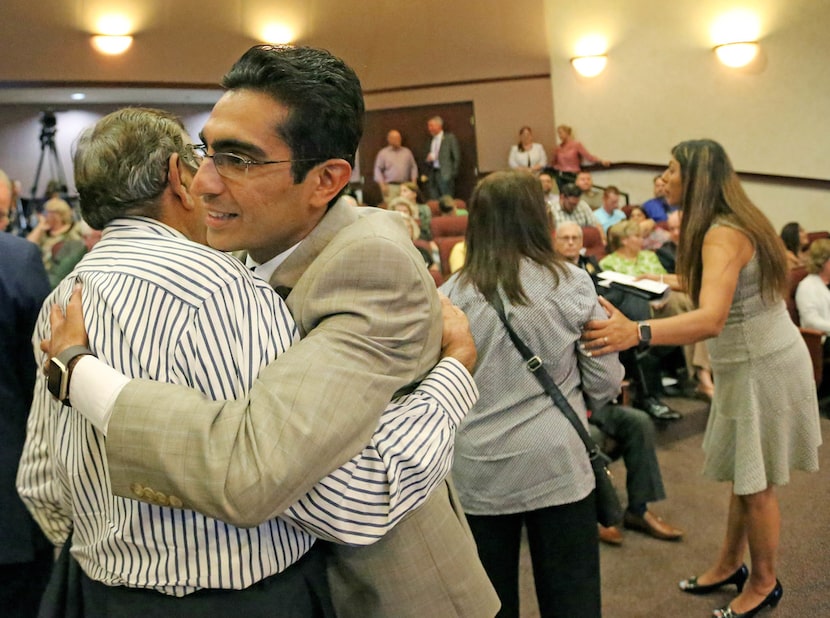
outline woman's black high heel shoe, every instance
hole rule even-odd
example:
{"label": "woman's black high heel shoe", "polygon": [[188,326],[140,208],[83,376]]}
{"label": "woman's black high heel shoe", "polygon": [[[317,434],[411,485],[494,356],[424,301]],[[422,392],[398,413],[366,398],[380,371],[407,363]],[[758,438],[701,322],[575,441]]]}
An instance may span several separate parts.
{"label": "woman's black high heel shoe", "polygon": [[776,584],[774,588],[760,604],[748,611],[740,614],[736,613],[729,606],[714,611],[712,615],[716,618],[751,618],[755,616],[766,607],[775,608],[783,596],[783,587],[777,579]]}
{"label": "woman's black high heel shoe", "polygon": [[726,585],[735,584],[740,594],[749,575],[748,567],[743,563],[740,568],[727,578],[719,582],[707,585],[701,585],[697,583],[697,577],[692,577],[679,582],[679,586],[682,591],[692,594],[699,595],[705,595],[721,588]]}

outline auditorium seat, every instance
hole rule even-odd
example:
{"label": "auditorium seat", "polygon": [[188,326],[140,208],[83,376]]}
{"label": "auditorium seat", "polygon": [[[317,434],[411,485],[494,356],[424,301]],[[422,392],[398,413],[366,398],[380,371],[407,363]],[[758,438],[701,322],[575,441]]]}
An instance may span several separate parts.
{"label": "auditorium seat", "polygon": [[439,216],[432,219],[430,225],[434,240],[435,239],[446,236],[464,236],[466,233],[468,218],[467,216]]}
{"label": "auditorium seat", "polygon": [[442,236],[434,238],[434,242],[437,244],[441,261],[441,271],[444,277],[449,277],[451,273],[449,266],[449,257],[453,247],[458,243],[465,240],[465,236]]}
{"label": "auditorium seat", "polygon": [[596,227],[590,226],[582,227],[583,235],[583,246],[585,250],[585,254],[594,257],[598,260],[602,259],[607,253],[606,247],[603,241],[599,231]]}

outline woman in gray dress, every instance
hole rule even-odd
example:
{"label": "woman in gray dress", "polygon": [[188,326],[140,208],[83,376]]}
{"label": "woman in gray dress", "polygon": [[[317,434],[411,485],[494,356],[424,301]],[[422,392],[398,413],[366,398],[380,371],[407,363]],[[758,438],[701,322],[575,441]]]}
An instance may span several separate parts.
{"label": "woman in gray dress", "polygon": [[[715,382],[714,396],[703,445],[705,452],[704,476],[732,484],[726,536],[715,562],[700,575],[680,582],[682,591],[702,595],[733,583],[740,593],[728,606],[714,611],[715,617],[751,616],[778,603],[783,593],[775,568],[780,532],[780,513],[774,486],[788,483],[790,469],[818,470],[817,449],[821,442],[817,402],[809,354],[799,332],[788,315],[783,298],[786,281],[784,249],[770,222],[748,198],[722,146],[710,140],[686,141],[672,149],[672,159],[664,175],[669,203],[683,208],[675,286],[688,291],[697,309],[671,318],[634,323],[608,304],[610,319],[589,323],[584,346],[597,356],[638,345],[678,345],[711,338],[708,342]],[[743,561],[748,547],[752,563],[751,575]]]}

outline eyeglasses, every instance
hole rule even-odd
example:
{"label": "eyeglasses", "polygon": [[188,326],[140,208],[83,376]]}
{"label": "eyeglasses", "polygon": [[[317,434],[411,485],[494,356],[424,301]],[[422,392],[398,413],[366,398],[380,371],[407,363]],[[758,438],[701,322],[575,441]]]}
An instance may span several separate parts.
{"label": "eyeglasses", "polygon": [[319,159],[313,158],[277,160],[260,161],[254,160],[232,153],[222,152],[218,152],[211,155],[207,153],[208,146],[204,144],[196,144],[189,146],[199,165],[207,158],[212,159],[218,173],[225,178],[235,178],[246,175],[250,166],[257,166],[298,162],[319,161]]}

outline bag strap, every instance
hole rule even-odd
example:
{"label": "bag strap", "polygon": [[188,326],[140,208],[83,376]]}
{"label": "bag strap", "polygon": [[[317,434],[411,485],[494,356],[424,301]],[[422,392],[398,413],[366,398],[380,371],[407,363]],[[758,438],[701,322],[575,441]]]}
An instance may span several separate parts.
{"label": "bag strap", "polygon": [[570,404],[564,396],[545,367],[540,357],[534,354],[514,330],[509,323],[505,314],[503,302],[497,290],[490,303],[496,311],[511,340],[526,362],[526,367],[536,378],[551,398],[556,406],[573,426],[577,432],[592,460],[600,455],[600,449],[592,439]]}

